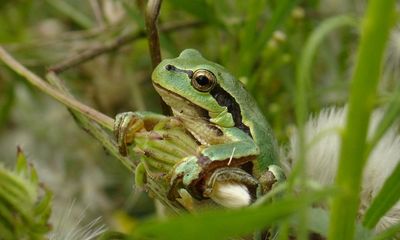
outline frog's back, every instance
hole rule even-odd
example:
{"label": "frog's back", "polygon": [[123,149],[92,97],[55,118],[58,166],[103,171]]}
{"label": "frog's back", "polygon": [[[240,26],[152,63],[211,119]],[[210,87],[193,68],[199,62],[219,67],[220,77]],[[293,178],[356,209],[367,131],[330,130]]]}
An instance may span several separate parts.
{"label": "frog's back", "polygon": [[[260,155],[258,158],[258,167],[261,171],[266,170],[269,165],[274,164],[279,165],[278,161],[278,149],[276,140],[271,128],[265,118],[262,114],[257,106],[254,107],[255,111],[246,116],[250,119],[243,119],[243,121],[249,125],[251,125],[250,129],[252,129],[252,136],[254,140],[260,149]],[[256,104],[253,99],[254,104]]]}
{"label": "frog's back", "polygon": [[[217,88],[214,92],[213,97],[218,103],[218,105],[227,107],[235,123],[235,126],[242,130],[251,136],[259,148],[260,150],[260,155],[257,160],[257,168],[262,171],[266,169],[269,164],[277,164],[278,160],[277,145],[271,129],[265,118],[259,109],[255,101],[240,82],[234,77],[222,66],[203,58],[199,52],[193,49],[187,49],[182,52],[178,58],[170,60],[164,64],[174,64],[177,68],[194,71],[198,69],[206,69],[212,72],[217,78]],[[203,108],[210,107],[204,105],[204,102],[198,102],[199,107],[203,103]]]}

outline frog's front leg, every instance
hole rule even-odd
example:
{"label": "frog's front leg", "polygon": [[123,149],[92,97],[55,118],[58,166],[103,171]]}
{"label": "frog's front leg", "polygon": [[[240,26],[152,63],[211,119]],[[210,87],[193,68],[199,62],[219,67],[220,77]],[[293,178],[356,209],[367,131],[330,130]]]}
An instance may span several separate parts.
{"label": "frog's front leg", "polygon": [[183,188],[188,190],[193,197],[200,200],[210,198],[215,202],[223,206],[230,208],[244,207],[250,204],[256,197],[257,190],[259,183],[252,175],[239,167],[224,167],[212,166],[214,163],[209,163],[205,165],[204,158],[197,156],[191,156],[184,159],[175,166],[170,183],[171,187],[168,197],[172,200],[179,197],[178,191]]}
{"label": "frog's front leg", "polygon": [[117,115],[114,124],[114,134],[117,140],[117,144],[121,155],[125,156],[128,154],[127,147],[134,142],[134,134],[143,131],[149,131],[154,129],[154,127],[160,124],[169,124],[173,125],[175,121],[177,125],[177,120],[171,117],[168,117],[163,115],[150,112],[125,112]]}
{"label": "frog's front leg", "polygon": [[228,128],[223,130],[225,139],[226,139],[224,143],[220,144],[214,144],[203,148],[200,153],[205,159],[207,159],[214,164],[229,166],[238,166],[253,160],[260,154],[260,150],[251,137],[242,131],[236,128]]}
{"label": "frog's front leg", "polygon": [[188,189],[191,194],[198,199],[210,198],[223,205],[231,207],[238,207],[248,205],[256,196],[256,190],[258,182],[251,174],[251,161],[255,160],[259,153],[259,148],[249,136],[238,129],[234,128],[224,130],[225,143],[205,146],[201,146],[196,156],[191,156],[187,157],[175,165],[171,178],[171,189],[170,198],[177,198],[176,190],[180,188]]}

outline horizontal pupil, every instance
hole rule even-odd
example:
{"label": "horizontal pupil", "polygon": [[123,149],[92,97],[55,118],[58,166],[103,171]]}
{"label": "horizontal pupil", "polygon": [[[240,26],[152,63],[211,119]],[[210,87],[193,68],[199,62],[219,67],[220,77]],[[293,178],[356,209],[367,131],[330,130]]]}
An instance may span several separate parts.
{"label": "horizontal pupil", "polygon": [[196,79],[197,83],[202,86],[204,86],[208,84],[209,83],[209,79],[205,76],[198,76]]}

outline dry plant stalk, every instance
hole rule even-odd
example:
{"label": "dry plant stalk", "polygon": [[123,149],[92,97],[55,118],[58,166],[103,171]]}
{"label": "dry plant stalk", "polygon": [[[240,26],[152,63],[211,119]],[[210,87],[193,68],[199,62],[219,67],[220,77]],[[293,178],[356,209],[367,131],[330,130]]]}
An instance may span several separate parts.
{"label": "dry plant stalk", "polygon": [[[9,54],[0,46],[0,59],[9,67],[33,85],[71,109],[71,112],[81,127],[94,137],[115,157],[132,172],[136,169],[137,163],[130,157],[124,157],[119,154],[118,149],[114,140],[110,135],[109,131],[105,131],[103,127],[109,130],[113,130],[114,121],[113,119],[82,103],[74,99],[57,75],[53,73],[48,74],[48,78],[52,85],[50,85],[41,78],[26,68]],[[166,188],[153,179],[149,178],[146,185],[148,191],[165,205],[173,213],[179,214],[182,210],[182,209],[178,204],[170,201],[166,198]]]}

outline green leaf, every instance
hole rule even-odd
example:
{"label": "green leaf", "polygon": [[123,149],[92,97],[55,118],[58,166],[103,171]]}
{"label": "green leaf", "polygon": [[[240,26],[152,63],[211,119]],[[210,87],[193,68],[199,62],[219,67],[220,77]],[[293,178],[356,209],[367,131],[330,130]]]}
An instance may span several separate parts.
{"label": "green leaf", "polygon": [[0,215],[0,239],[15,239],[14,235],[10,229],[10,227],[9,226],[5,226],[5,224],[3,220]]}
{"label": "green leaf", "polygon": [[309,91],[308,87],[311,85],[311,74],[313,65],[313,61],[316,54],[318,48],[328,35],[339,28],[346,27],[356,27],[356,21],[352,18],[346,15],[342,15],[329,18],[323,21],[312,33],[308,38],[304,46],[304,49],[301,53],[300,59],[298,63],[296,74],[296,84],[297,88],[296,95],[296,115],[299,127],[303,126],[307,117],[307,105],[306,107],[307,94]]}
{"label": "green leaf", "polygon": [[296,67],[296,84],[295,103],[295,107],[299,139],[298,143],[299,153],[299,158],[292,170],[289,179],[289,185],[293,184],[299,174],[303,172],[306,151],[304,127],[308,113],[308,106],[307,95],[310,91],[311,73],[314,58],[318,48],[326,37],[335,30],[342,27],[355,26],[355,22],[353,18],[345,15],[337,16],[324,20],[311,34],[306,41],[303,51],[301,52],[300,59]]}
{"label": "green leaf", "polygon": [[189,215],[185,215],[178,217],[165,220],[150,220],[140,225],[132,234],[129,239],[177,239],[177,235],[181,239],[199,239],[216,240],[225,239],[229,237],[246,235],[270,225],[275,224],[284,219],[291,216],[296,213],[301,209],[305,208],[322,196],[326,196],[326,194],[316,194],[311,197],[304,197],[285,199],[268,205],[235,210],[223,210],[204,212],[197,214]]}
{"label": "green leaf", "polygon": [[34,213],[37,219],[42,223],[46,223],[47,219],[49,219],[51,212],[53,193],[46,189],[45,195],[42,198],[36,205],[34,211]]}
{"label": "green leaf", "polygon": [[400,109],[400,87],[398,87],[393,95],[390,99],[390,101],[384,115],[376,129],[374,133],[374,134],[369,142],[369,150],[372,150],[386,132],[392,125],[395,120],[399,117]]}
{"label": "green leaf", "polygon": [[378,194],[374,199],[371,205],[368,209],[364,217],[363,224],[366,227],[371,229],[375,227],[378,222],[384,215],[388,211],[399,201],[400,197],[400,162],[395,169],[385,182],[382,188]]}
{"label": "green leaf", "polygon": [[15,172],[20,175],[24,176],[28,176],[28,164],[25,156],[21,148],[18,145],[17,150],[17,160],[15,168]]}
{"label": "green leaf", "polygon": [[[10,210],[7,203],[3,200],[0,197],[0,224],[2,223],[3,225],[8,223],[10,226],[13,221],[14,217],[14,216],[12,212]],[[0,229],[1,231],[1,226]]]}
{"label": "green leaf", "polygon": [[195,0],[185,1],[183,4],[181,0],[171,0],[167,2],[169,2],[176,8],[182,10],[195,16],[199,19],[204,21],[210,24],[218,25],[219,26],[223,26],[223,23],[218,19],[218,15],[215,11],[214,7],[207,1],[203,0]]}
{"label": "green leaf", "polygon": [[100,235],[97,239],[98,240],[121,240],[126,239],[126,235],[122,233],[113,231],[106,231],[106,232]]}
{"label": "green leaf", "polygon": [[251,70],[254,64],[258,59],[259,54],[265,47],[272,36],[274,31],[278,29],[278,28],[286,19],[289,14],[296,4],[297,4],[298,0],[282,0],[277,2],[278,6],[274,9],[273,14],[271,18],[268,22],[264,30],[255,34],[257,34],[255,43],[245,47],[245,49],[242,49],[243,51],[240,56],[241,62],[239,71],[241,76],[248,76],[251,74]]}
{"label": "green leaf", "polygon": [[[320,208],[312,208],[307,210],[308,217],[307,218],[309,222],[308,221],[308,226],[307,230],[310,232],[318,233],[320,235],[326,237],[327,233],[328,233],[329,221],[330,216],[328,211],[324,209]],[[362,224],[357,224],[356,227],[356,238],[354,239],[361,239],[366,240],[371,238],[372,234],[372,232],[367,229],[363,228]],[[298,221],[298,218],[293,218],[292,224],[295,228],[299,228],[299,227],[302,223]]]}
{"label": "green leaf", "polygon": [[[354,26],[355,24],[354,20],[347,16],[336,16],[328,19],[322,22],[312,33],[308,38],[301,54],[300,59],[296,67],[296,83],[295,106],[299,140],[298,143],[299,155],[298,160],[292,169],[291,174],[288,180],[289,187],[293,185],[295,181],[305,179],[301,176],[305,172],[306,144],[304,127],[308,113],[307,93],[309,93],[312,66],[315,55],[319,46],[327,36],[339,27],[350,26]],[[307,234],[305,230],[309,219],[305,213],[302,214],[304,224],[299,227],[299,233],[304,238]]]}
{"label": "green leaf", "polygon": [[400,223],[398,223],[389,228],[384,231],[383,231],[378,234],[373,238],[371,239],[376,240],[383,240],[394,239],[398,239],[398,238],[400,231]]}
{"label": "green leaf", "polygon": [[0,165],[0,239],[23,239],[42,240],[44,236],[50,229],[48,222],[50,216],[52,193],[44,188],[44,195],[40,198],[43,189],[39,185],[37,173],[33,166],[29,165],[26,160],[25,156],[20,148],[18,148],[17,159],[16,165],[14,171],[7,170]]}
{"label": "green leaf", "polygon": [[7,175],[8,172],[0,171],[0,202],[5,203],[8,207],[10,212],[16,211],[26,220],[30,222],[32,221],[32,215],[31,217],[33,203],[34,199],[29,192],[31,192],[31,186],[28,182],[24,182],[20,179],[16,177],[11,175]]}
{"label": "green leaf", "polygon": [[145,22],[142,15],[137,7],[138,6],[132,6],[126,2],[124,1],[122,2],[123,6],[123,7],[128,16],[134,20],[137,24],[140,29],[144,29],[145,27]]}
{"label": "green leaf", "polygon": [[[48,3],[54,8],[61,13],[67,16],[77,23],[77,24],[86,29],[88,29],[94,26],[94,24],[92,20],[83,13],[81,12],[66,1],[62,0],[47,0]],[[83,2],[80,3],[83,4]]]}

